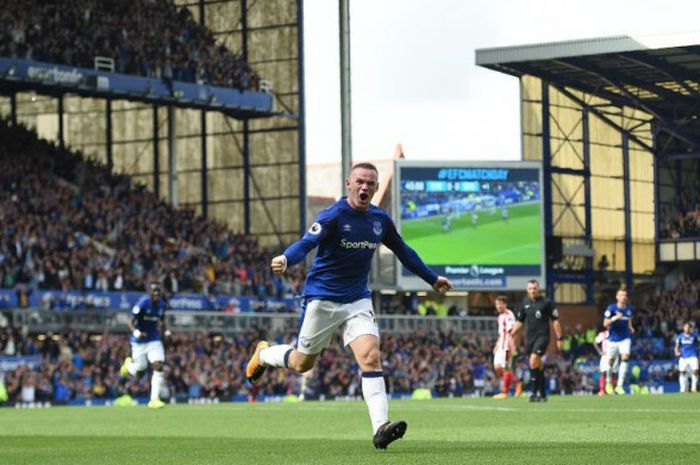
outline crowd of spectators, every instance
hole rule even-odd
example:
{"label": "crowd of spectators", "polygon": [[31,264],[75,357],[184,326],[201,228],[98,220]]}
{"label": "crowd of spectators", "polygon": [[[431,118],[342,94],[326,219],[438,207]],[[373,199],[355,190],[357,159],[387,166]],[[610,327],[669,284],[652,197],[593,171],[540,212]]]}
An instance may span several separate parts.
{"label": "crowd of spectators", "polygon": [[668,216],[666,221],[662,224],[660,233],[661,239],[673,239],[696,238],[700,237],[700,208],[684,212],[677,212]]}
{"label": "crowd of spectators", "polygon": [[173,207],[141,186],[133,186],[128,176],[112,175],[107,168],[83,156],[37,138],[35,133],[23,127],[0,120],[0,252],[0,288],[14,288],[24,298],[35,289],[46,289],[99,291],[143,290],[150,280],[162,280],[169,292],[193,291],[205,294],[247,295],[280,297],[298,293],[305,272],[299,265],[281,277],[272,275],[268,267],[274,252],[259,245],[255,236],[235,233],[222,224],[197,216],[192,210]]}
{"label": "crowd of spectators", "polygon": [[0,56],[63,64],[91,69],[97,56],[114,59],[116,72],[173,80],[234,87],[244,90],[257,89],[259,77],[242,58],[216,42],[210,31],[196,22],[187,7],[178,8],[172,0],[6,0],[0,10]]}
{"label": "crowd of spectators", "polygon": [[[0,354],[36,356],[42,361],[34,370],[25,365],[3,374],[10,401],[40,401],[67,402],[73,400],[114,399],[125,394],[135,397],[146,397],[149,392],[149,373],[130,379],[120,378],[119,366],[130,350],[126,334],[91,334],[75,331],[64,334],[25,335],[10,328],[0,334]],[[447,330],[384,334],[382,342],[383,368],[388,392],[410,395],[415,389],[428,389],[438,396],[453,397],[489,395],[500,391],[500,386],[491,366],[493,338],[486,335],[457,333]],[[230,336],[186,333],[175,334],[166,340],[166,381],[162,396],[183,402],[192,399],[213,399],[228,400],[236,397],[244,399],[259,395],[302,395],[301,376],[285,370],[271,370],[257,387],[251,386],[245,379],[245,363],[256,342],[265,335],[279,343],[292,341],[295,333],[291,330],[275,334],[253,331]],[[307,399],[318,398],[354,397],[361,395],[361,374],[352,356],[336,338],[322,354],[307,380],[303,393]],[[567,353],[547,357],[546,368],[551,393],[574,394],[595,394],[598,389],[598,357],[593,355]],[[515,372],[524,383],[528,383],[527,357],[522,353],[515,361]],[[637,359],[638,373],[636,377],[648,382],[652,377],[649,359]],[[675,372],[654,372],[655,381],[674,380]]]}
{"label": "crowd of spectators", "polygon": [[659,230],[660,239],[673,239],[696,238],[700,237],[700,186],[697,181],[693,182],[693,186],[688,184],[688,180],[685,180],[681,183],[685,185],[677,190],[672,198],[664,200],[660,198],[659,215],[661,219]]}
{"label": "crowd of spectators", "polygon": [[662,341],[654,344],[668,348],[673,347],[675,337],[682,330],[683,322],[688,321],[694,322],[696,328],[700,326],[700,312],[699,308],[700,286],[700,280],[692,279],[685,279],[673,288],[668,290],[658,289],[654,292],[642,297],[636,308],[635,327],[639,330],[637,335],[650,341],[642,348],[647,352],[661,356],[670,355],[670,349],[660,354],[651,346],[655,339]]}

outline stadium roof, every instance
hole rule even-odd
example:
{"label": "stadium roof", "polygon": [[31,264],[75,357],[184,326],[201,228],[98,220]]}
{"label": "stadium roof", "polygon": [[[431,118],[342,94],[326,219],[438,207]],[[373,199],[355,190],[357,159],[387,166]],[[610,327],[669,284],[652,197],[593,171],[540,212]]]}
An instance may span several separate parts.
{"label": "stadium roof", "polygon": [[663,142],[667,155],[700,154],[700,48],[700,31],[637,37],[620,36],[507,47],[481,49],[476,51],[476,64],[488,68],[515,76],[529,75],[541,78],[557,86],[573,88],[607,99],[614,105],[636,107],[654,116],[658,125],[658,130],[668,136]]}

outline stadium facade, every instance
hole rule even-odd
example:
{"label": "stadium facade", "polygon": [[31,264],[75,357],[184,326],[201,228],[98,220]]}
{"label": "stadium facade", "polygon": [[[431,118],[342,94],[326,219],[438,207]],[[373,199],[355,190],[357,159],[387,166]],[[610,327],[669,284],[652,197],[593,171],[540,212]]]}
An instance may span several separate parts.
{"label": "stadium facade", "polygon": [[51,90],[11,86],[5,81],[0,89],[0,117],[14,120],[35,129],[42,138],[55,141],[112,166],[115,172],[127,174],[174,204],[191,208],[201,215],[227,223],[233,230],[258,235],[262,243],[277,246],[294,240],[305,226],[305,180],[303,88],[303,13],[301,0],[274,0],[259,2],[244,0],[182,0],[174,2],[180,7],[188,8],[196,20],[212,32],[218,43],[241,55],[272,89],[266,89],[273,97],[273,108],[266,114],[248,115],[225,110],[213,100],[203,105],[189,104],[182,99],[147,101],[147,95],[113,95],[89,96],[84,93],[67,91],[57,86]]}
{"label": "stadium facade", "polygon": [[700,124],[698,120],[697,104],[700,94],[700,34],[671,34],[639,38],[625,36],[476,50],[476,65],[519,77],[520,85],[522,159],[542,161],[544,173],[545,232],[548,246],[547,275],[550,292],[561,302],[593,302],[597,281],[611,281],[614,277],[629,288],[650,279],[659,268],[680,261],[692,262],[698,258],[696,241],[664,241],[664,221],[673,213],[678,197],[694,187],[698,171],[697,155],[700,151]]}

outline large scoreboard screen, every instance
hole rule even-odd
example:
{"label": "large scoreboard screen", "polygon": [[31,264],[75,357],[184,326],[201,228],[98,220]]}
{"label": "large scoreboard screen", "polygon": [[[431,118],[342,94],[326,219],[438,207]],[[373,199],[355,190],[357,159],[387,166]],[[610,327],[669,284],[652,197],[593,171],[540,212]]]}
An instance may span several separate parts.
{"label": "large scoreboard screen", "polygon": [[[395,202],[395,219],[404,239],[437,274],[444,275],[453,280],[456,288],[470,290],[524,289],[529,279],[538,279],[544,287],[544,234],[543,230],[541,165],[536,162],[452,162],[438,163],[397,160],[395,168],[394,198]],[[397,283],[401,289],[418,289],[426,286],[399,263]]]}

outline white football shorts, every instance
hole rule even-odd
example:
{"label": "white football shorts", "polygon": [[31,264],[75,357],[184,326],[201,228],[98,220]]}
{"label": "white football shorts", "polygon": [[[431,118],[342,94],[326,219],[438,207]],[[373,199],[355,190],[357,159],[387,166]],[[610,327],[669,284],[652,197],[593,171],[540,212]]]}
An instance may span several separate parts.
{"label": "white football shorts", "polygon": [[493,363],[494,367],[498,366],[508,368],[510,363],[510,355],[508,351],[502,349],[498,349],[494,355]]}
{"label": "white football shorts", "polygon": [[693,371],[698,371],[699,368],[698,359],[697,357],[690,357],[686,358],[679,358],[678,369],[682,374],[688,370]]}
{"label": "white football shorts", "polygon": [[139,368],[140,371],[146,368],[148,362],[152,363],[157,362],[164,362],[164,348],[161,341],[149,341],[151,342],[139,343],[131,343],[132,351],[132,358],[134,362]]}
{"label": "white football shorts", "polygon": [[623,354],[630,354],[631,340],[632,339],[628,338],[621,341],[608,341],[608,346],[607,355],[609,359],[614,359]]}
{"label": "white football shorts", "polygon": [[310,355],[319,353],[329,345],[333,336],[338,329],[342,330],[344,346],[347,346],[360,335],[371,335],[379,337],[378,328],[370,299],[361,299],[350,303],[339,303],[326,300],[314,300],[307,302],[300,328],[297,346],[299,352]]}

